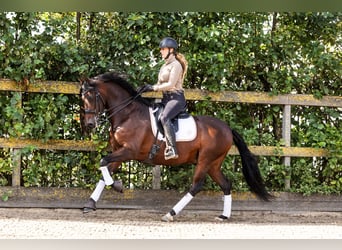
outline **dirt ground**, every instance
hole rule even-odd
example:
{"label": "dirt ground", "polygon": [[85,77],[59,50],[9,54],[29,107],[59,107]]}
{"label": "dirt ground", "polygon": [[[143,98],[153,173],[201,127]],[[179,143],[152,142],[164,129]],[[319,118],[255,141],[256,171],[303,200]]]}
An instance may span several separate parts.
{"label": "dirt ground", "polygon": [[[101,222],[117,222],[131,220],[145,222],[159,222],[160,218],[165,214],[159,211],[145,210],[135,210],[99,209],[94,212],[83,214],[81,210],[75,209],[51,209],[29,208],[0,208],[0,219],[8,218],[15,218],[19,220],[53,220],[76,221]],[[291,212],[287,213],[258,211],[254,212],[248,211],[233,211],[230,220],[224,223],[237,223],[260,224],[284,224],[289,225],[312,224],[338,225],[342,226],[342,212]],[[214,217],[220,215],[217,211],[201,211],[185,210],[175,217],[175,222],[214,222]]]}
{"label": "dirt ground", "polygon": [[184,210],[176,217],[174,222],[168,223],[160,221],[163,212],[148,210],[133,210],[101,209],[85,215],[80,209],[74,209],[0,208],[0,238],[18,239],[40,239],[47,238],[70,239],[96,239],[100,238],[113,239],[191,239],[195,238],[208,239],[225,239],[229,238],[238,239],[244,238],[285,239],[291,238],[308,239],[316,238],[332,239],[342,239],[342,212],[307,212],[303,213],[295,212],[288,213],[233,211],[230,220],[225,222],[218,222],[214,220],[218,212],[208,211],[202,211]]}

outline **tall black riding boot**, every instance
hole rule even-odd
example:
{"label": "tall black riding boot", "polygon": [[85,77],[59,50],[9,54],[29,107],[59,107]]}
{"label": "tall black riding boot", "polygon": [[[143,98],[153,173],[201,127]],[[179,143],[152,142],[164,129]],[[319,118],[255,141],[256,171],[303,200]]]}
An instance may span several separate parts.
{"label": "tall black riding boot", "polygon": [[175,133],[173,126],[170,120],[167,120],[164,124],[163,126],[166,139],[166,146],[164,154],[164,156],[166,160],[171,159],[176,159],[178,158],[178,154],[176,146],[176,142]]}

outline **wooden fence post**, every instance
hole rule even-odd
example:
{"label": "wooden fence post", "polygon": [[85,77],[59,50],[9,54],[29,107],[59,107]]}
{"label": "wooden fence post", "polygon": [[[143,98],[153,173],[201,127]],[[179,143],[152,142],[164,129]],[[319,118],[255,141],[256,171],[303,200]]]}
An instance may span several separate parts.
{"label": "wooden fence post", "polygon": [[12,154],[12,185],[13,187],[17,187],[21,185],[20,181],[21,179],[21,149],[13,149]]}
{"label": "wooden fence post", "polygon": [[[282,136],[284,140],[285,144],[285,147],[290,147],[291,145],[291,105],[284,105],[283,113],[282,130]],[[289,190],[291,186],[290,181],[291,183],[291,157],[287,156],[285,156],[283,160],[283,161],[285,168],[285,181],[284,179],[285,186],[285,190]]]}
{"label": "wooden fence post", "polygon": [[[21,174],[21,160],[22,158],[21,149],[16,149],[14,148],[12,152],[12,186],[16,187],[19,186],[20,186]],[[18,97],[19,100],[16,106],[19,109],[23,108],[22,107],[22,94],[21,92],[17,92],[19,99]],[[17,137],[20,137],[19,131],[17,134]],[[22,122],[21,119],[17,122]]]}
{"label": "wooden fence post", "polygon": [[159,165],[157,165],[152,168],[152,189],[159,189],[157,190],[161,189],[161,166]]}
{"label": "wooden fence post", "polygon": [[[152,189],[157,190],[161,189],[161,165],[155,165],[152,169],[152,176],[153,174],[152,183]],[[155,99],[154,103],[155,102],[161,102],[161,99]]]}

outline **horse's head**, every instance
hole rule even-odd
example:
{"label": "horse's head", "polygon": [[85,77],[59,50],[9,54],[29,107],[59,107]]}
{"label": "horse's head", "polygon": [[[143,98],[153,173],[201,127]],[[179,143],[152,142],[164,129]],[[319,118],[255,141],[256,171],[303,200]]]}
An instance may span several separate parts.
{"label": "horse's head", "polygon": [[[126,116],[129,115],[128,107],[136,101],[148,106],[151,104],[139,95],[140,94],[120,75],[114,72],[109,72],[89,79],[81,80],[81,94],[83,105],[81,112],[81,126],[83,130],[90,130],[96,127],[100,115],[105,114],[108,120],[118,116],[118,120],[123,120],[122,116]],[[122,111],[126,110],[126,112]]]}
{"label": "horse's head", "polygon": [[98,87],[98,82],[95,77],[91,79],[86,79],[81,81],[82,84],[81,89],[81,98],[83,103],[83,107],[81,107],[81,123],[82,129],[90,130],[95,128],[97,126],[97,122],[100,114],[104,112],[104,102],[100,94]]}

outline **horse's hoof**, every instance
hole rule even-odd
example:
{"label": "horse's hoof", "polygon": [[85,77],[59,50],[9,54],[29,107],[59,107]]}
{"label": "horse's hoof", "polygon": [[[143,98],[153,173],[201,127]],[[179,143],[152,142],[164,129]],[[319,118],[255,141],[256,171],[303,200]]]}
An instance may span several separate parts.
{"label": "horse's hoof", "polygon": [[96,203],[91,197],[84,205],[83,209],[83,213],[88,213],[96,210]]}
{"label": "horse's hoof", "polygon": [[223,215],[219,215],[221,216],[215,217],[216,222],[217,221],[221,221],[219,222],[228,221],[229,218]]}
{"label": "horse's hoof", "polygon": [[100,160],[100,166],[102,167],[107,166],[109,162],[107,161],[103,158]]}
{"label": "horse's hoof", "polygon": [[173,220],[173,216],[169,213],[168,213],[162,217],[161,220],[165,222],[172,222]]}
{"label": "horse's hoof", "polygon": [[112,188],[116,191],[120,193],[123,193],[123,186],[121,181],[120,180],[116,180],[112,185]]}
{"label": "horse's hoof", "polygon": [[84,206],[83,211],[84,214],[95,211],[97,209],[85,207]]}

